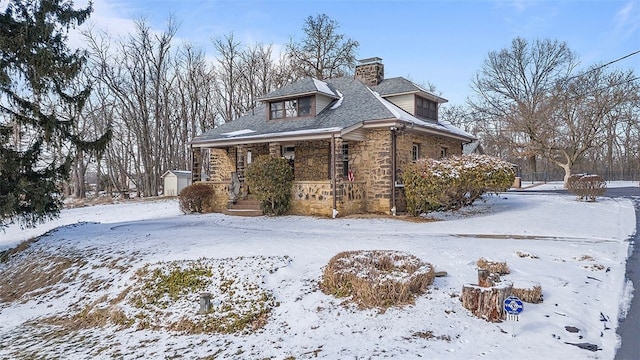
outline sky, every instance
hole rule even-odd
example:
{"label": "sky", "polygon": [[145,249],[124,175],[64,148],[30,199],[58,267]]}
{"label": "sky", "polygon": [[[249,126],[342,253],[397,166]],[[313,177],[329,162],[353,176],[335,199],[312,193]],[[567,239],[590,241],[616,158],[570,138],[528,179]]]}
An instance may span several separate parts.
{"label": "sky", "polygon": [[[613,360],[618,344],[616,328],[628,309],[633,285],[625,277],[625,264],[636,222],[633,202],[627,199],[601,197],[593,203],[578,202],[573,195],[509,192],[488,197],[461,211],[428,215],[439,222],[411,222],[387,218],[241,217],[218,214],[181,214],[176,199],[132,200],[112,204],[63,209],[60,218],[25,232],[13,225],[0,234],[0,252],[35,235],[47,234],[8,261],[0,262],[0,297],[9,292],[22,295],[14,301],[0,301],[0,358],[59,357],[73,359],[203,358],[214,355],[215,359],[380,359],[588,359]],[[383,250],[413,255],[447,276],[435,278],[427,293],[418,297],[413,305],[380,310],[363,310],[319,290],[318,283],[329,260],[342,251]],[[463,286],[477,283],[477,259],[482,258],[506,263],[511,273],[501,277],[504,283],[525,289],[540,284],[545,301],[537,304],[525,303],[518,322],[489,323],[477,318],[462,306],[459,297]],[[199,292],[183,294],[163,308],[133,306],[144,285],[135,275],[141,268],[164,269],[170,265],[187,266],[196,262],[209,265],[215,270],[204,291],[212,293],[213,313],[198,316]],[[244,303],[264,291],[276,300],[262,329],[250,333],[190,335],[164,328],[183,316],[195,320],[243,310]],[[160,330],[130,326],[91,326],[93,318],[99,322],[106,312],[148,320]],[[569,344],[594,344],[599,350],[595,353]],[[550,183],[533,189],[559,189],[563,183]],[[69,317],[78,314],[69,330],[61,328]],[[59,278],[57,265],[72,263]],[[23,284],[41,283],[25,293]],[[612,186],[638,186],[630,182],[608,184]],[[47,325],[54,316],[57,326]],[[570,332],[566,327],[575,327],[579,332]]]}
{"label": "sky", "polygon": [[[521,37],[527,40],[548,39],[566,42],[577,55],[584,67],[610,62],[640,50],[640,0],[573,0],[561,1],[539,0],[455,0],[451,1],[417,0],[347,0],[301,1],[279,0],[271,1],[249,0],[94,0],[94,12],[89,22],[94,27],[122,34],[133,30],[133,20],[145,18],[153,29],[160,31],[166,28],[167,21],[172,15],[179,25],[177,36],[180,42],[185,41],[203,48],[209,56],[215,56],[210,39],[233,33],[235,38],[246,44],[273,44],[276,49],[281,49],[291,40],[300,40],[303,36],[302,28],[307,17],[324,13],[340,24],[339,32],[359,42],[358,59],[379,57],[384,60],[386,77],[404,76],[419,84],[432,84],[441,95],[453,104],[463,104],[466,98],[472,94],[471,82],[490,52],[508,48],[514,38]],[[613,64],[612,68],[633,69],[640,74],[640,53]],[[78,6],[83,5],[87,0],[75,0]]]}

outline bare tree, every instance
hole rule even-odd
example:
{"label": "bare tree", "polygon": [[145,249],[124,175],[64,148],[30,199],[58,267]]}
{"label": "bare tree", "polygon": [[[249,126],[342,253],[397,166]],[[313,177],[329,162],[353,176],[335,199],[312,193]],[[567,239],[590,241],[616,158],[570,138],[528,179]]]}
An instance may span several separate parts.
{"label": "bare tree", "polygon": [[169,106],[170,90],[173,79],[171,68],[171,47],[176,28],[173,21],[169,21],[166,31],[158,34],[152,31],[143,19],[136,22],[136,33],[115,43],[116,49],[110,49],[112,42],[88,34],[95,72],[95,81],[100,82],[109,89],[110,99],[114,105],[116,121],[118,125],[118,140],[114,141],[115,147],[107,151],[107,155],[114,163],[113,173],[114,183],[124,187],[129,182],[134,183],[139,192],[149,196],[157,196],[160,185],[160,173],[166,166],[169,154],[168,137],[171,119]]}
{"label": "bare tree", "polygon": [[614,139],[612,135],[616,130],[623,117],[625,105],[633,101],[639,90],[632,71],[627,72],[615,71],[608,73],[601,67],[595,67],[578,76],[573,77],[567,81],[560,82],[555,88],[551,103],[550,121],[543,123],[541,127],[540,136],[534,139],[534,146],[537,151],[564,170],[564,178],[565,184],[570,176],[574,165],[590,150],[603,145],[607,145],[607,166],[612,166],[613,146]]}
{"label": "bare tree", "polygon": [[291,40],[287,48],[287,52],[299,77],[310,76],[321,80],[329,78],[342,76],[355,66],[355,57],[359,43],[349,38],[345,39],[345,35],[338,33],[339,25],[336,21],[331,19],[325,14],[320,14],[314,17],[310,15],[305,21],[303,28],[306,37],[299,42]]}
{"label": "bare tree", "polygon": [[173,121],[173,126],[169,129],[171,149],[170,163],[166,165],[168,169],[188,169],[190,165],[189,161],[190,153],[188,143],[194,136],[215,127],[215,119],[220,116],[216,109],[215,82],[215,76],[213,67],[206,60],[204,52],[188,44],[184,44],[175,60],[174,68],[176,72],[176,82],[171,91],[173,95],[169,98]]}
{"label": "bare tree", "polygon": [[502,141],[520,149],[522,155],[528,157],[530,170],[533,174],[537,171],[535,150],[531,145],[542,140],[545,135],[543,129],[549,113],[548,99],[555,85],[559,79],[567,78],[575,66],[576,58],[565,42],[546,40],[537,40],[531,43],[521,38],[517,38],[512,41],[511,47],[497,52],[490,52],[482,67],[472,82],[472,89],[476,92],[477,98],[470,100],[470,105],[487,121],[501,121],[501,133],[506,136]]}
{"label": "bare tree", "polygon": [[241,43],[235,40],[233,34],[213,38],[213,43],[218,55],[216,76],[218,85],[217,88],[217,95],[221,114],[225,123],[233,120],[240,115],[237,111],[239,100],[240,65],[242,49]]}

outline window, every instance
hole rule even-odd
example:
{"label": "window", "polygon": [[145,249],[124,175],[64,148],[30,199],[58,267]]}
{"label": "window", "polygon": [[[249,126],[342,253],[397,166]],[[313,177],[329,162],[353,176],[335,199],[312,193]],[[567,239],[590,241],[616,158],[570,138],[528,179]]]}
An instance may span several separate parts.
{"label": "window", "polygon": [[342,154],[343,174],[341,174],[345,177],[348,177],[349,173],[349,148],[347,143],[343,143],[342,146]]}
{"label": "window", "polygon": [[443,158],[447,157],[448,149],[445,147],[441,147],[440,154],[440,158]]}
{"label": "window", "polygon": [[307,116],[311,115],[311,103],[312,105],[311,97],[306,97],[298,99],[298,116]]}
{"label": "window", "polygon": [[283,104],[282,102],[273,102],[275,103],[270,103],[270,118],[273,119],[277,119],[282,118],[284,117]]}
{"label": "window", "polygon": [[416,97],[416,115],[420,117],[433,120],[437,120],[438,116],[437,115],[437,102],[433,101],[417,96]]}
{"label": "window", "polygon": [[306,97],[277,101],[269,103],[270,115],[270,119],[278,119],[299,117],[306,116],[310,116],[312,112],[312,99],[311,95]]}
{"label": "window", "polygon": [[419,150],[419,144],[415,144],[414,142],[412,149],[412,161],[416,162],[419,158],[420,153]]}

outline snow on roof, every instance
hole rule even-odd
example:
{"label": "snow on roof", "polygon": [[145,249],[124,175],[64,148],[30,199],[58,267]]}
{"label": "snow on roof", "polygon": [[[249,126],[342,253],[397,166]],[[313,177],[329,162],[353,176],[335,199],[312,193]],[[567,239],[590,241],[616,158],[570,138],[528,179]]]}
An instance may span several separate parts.
{"label": "snow on roof", "polygon": [[396,119],[432,129],[440,131],[445,131],[454,134],[472,139],[476,137],[448,123],[430,122],[419,119],[408,113],[384,98],[378,93],[368,88],[371,93],[391,112]]}
{"label": "snow on roof", "polygon": [[221,134],[222,136],[229,137],[233,137],[247,134],[256,132],[254,131],[256,130],[246,129],[241,129],[243,130],[239,130],[231,132]]}
{"label": "snow on roof", "polygon": [[[310,135],[317,134],[327,134],[339,132],[343,129],[340,127],[328,127],[330,128],[311,129],[299,130],[280,132],[275,132],[239,137],[235,139],[242,139],[246,140],[267,138],[276,137],[289,137]],[[250,132],[244,133],[246,134]]]}
{"label": "snow on roof", "polygon": [[332,105],[330,109],[333,110],[334,110],[341,106],[344,98],[343,94],[338,90],[336,90],[337,94],[339,97],[338,101],[333,105]]}
{"label": "snow on roof", "polygon": [[320,92],[330,95],[334,96],[336,95],[330,88],[326,82],[314,78],[312,79],[313,81],[315,86],[318,90]]}

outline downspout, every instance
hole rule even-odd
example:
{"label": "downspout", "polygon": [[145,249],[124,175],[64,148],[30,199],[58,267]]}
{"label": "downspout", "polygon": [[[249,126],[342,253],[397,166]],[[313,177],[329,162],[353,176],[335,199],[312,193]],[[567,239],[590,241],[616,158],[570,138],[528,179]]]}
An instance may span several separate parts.
{"label": "downspout", "polygon": [[392,172],[391,177],[391,207],[391,213],[394,217],[396,214],[396,198],[395,194],[396,174],[396,139],[397,135],[396,132],[398,129],[394,125],[391,129],[391,168]]}
{"label": "downspout", "polygon": [[337,191],[336,186],[337,188],[336,175],[336,166],[335,162],[336,158],[335,149],[335,134],[331,134],[331,167],[332,187],[333,201],[332,218],[336,218],[338,214],[337,207]]}

